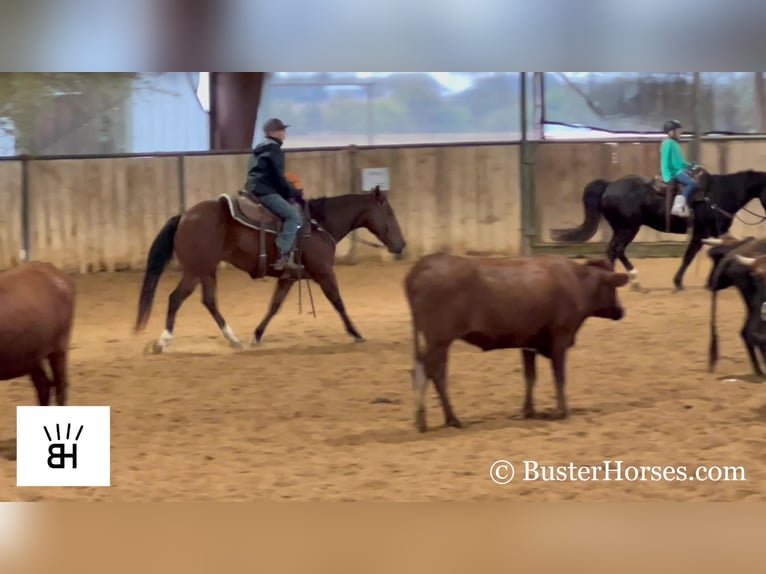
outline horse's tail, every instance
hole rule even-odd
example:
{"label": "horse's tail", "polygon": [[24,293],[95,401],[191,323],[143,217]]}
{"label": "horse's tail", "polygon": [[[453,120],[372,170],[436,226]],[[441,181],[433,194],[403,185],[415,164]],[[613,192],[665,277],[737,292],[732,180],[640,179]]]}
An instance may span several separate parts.
{"label": "horse's tail", "polygon": [[182,215],[175,215],[167,221],[154,240],[151,246],[147,257],[146,270],[140,295],[138,313],[134,331],[138,332],[144,329],[148,321],[156,290],[160,277],[173,257],[175,235]]}
{"label": "horse's tail", "polygon": [[561,242],[585,242],[591,239],[596,233],[602,215],[601,198],[609,183],[609,182],[600,178],[589,183],[585,188],[583,194],[583,204],[585,217],[584,221],[580,226],[570,229],[566,229],[552,230],[551,234],[554,241]]}
{"label": "horse's tail", "polygon": [[718,350],[718,341],[716,325],[717,290],[712,291],[711,307],[710,330],[710,339],[708,355],[708,366],[709,372],[713,372],[714,369],[719,357]]}

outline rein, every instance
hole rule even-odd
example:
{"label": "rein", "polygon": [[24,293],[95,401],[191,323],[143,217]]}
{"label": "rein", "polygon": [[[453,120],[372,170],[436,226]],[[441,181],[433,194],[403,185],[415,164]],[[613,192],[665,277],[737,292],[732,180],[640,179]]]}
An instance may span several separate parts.
{"label": "rein", "polygon": [[[387,248],[383,244],[371,242],[363,239],[358,238],[352,235],[350,238],[354,242],[376,248]],[[311,222],[316,226],[318,230],[323,232],[328,235],[333,242],[337,243],[332,235],[317,222],[316,220],[312,219]]]}
{"label": "rein", "polygon": [[739,215],[730,213],[727,211],[721,208],[716,204],[711,202],[709,198],[704,198],[710,205],[711,209],[727,217],[732,220],[736,219],[746,225],[752,226],[757,225],[766,221],[766,215],[760,215],[744,207],[737,211],[744,211],[750,215],[751,215],[760,219],[755,222],[748,222],[742,219]]}
{"label": "rein", "polygon": [[381,244],[368,241],[358,238],[354,236],[351,236],[351,240],[355,242],[375,248],[385,248],[385,246]]}
{"label": "rein", "polygon": [[[725,216],[731,220],[738,220],[745,225],[752,226],[760,224],[766,221],[766,215],[760,215],[748,209],[744,206],[734,213],[731,213],[721,208],[715,203],[711,202],[709,197],[705,196],[704,201],[708,203],[713,210]],[[743,219],[737,214],[739,211],[743,211],[759,219],[755,222],[748,222]]]}

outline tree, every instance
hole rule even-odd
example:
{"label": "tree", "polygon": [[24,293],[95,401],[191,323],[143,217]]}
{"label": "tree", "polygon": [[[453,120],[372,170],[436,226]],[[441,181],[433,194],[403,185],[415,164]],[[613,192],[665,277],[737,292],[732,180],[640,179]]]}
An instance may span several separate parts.
{"label": "tree", "polygon": [[48,145],[128,98],[135,83],[141,81],[136,73],[0,73],[0,128],[14,136],[17,153],[35,154],[42,153]]}

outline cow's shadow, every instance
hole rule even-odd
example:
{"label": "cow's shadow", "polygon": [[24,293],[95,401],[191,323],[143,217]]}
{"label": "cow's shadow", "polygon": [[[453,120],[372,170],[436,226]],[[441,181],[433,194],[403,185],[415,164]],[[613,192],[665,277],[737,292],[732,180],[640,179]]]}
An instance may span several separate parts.
{"label": "cow's shadow", "polygon": [[410,421],[394,428],[376,428],[334,437],[326,441],[329,445],[342,446],[375,443],[400,444],[434,440],[450,439],[457,434],[469,434],[500,430],[509,428],[530,429],[536,428],[542,430],[554,428],[550,425],[566,425],[571,423],[575,416],[592,417],[605,413],[600,407],[591,408],[570,408],[570,419],[557,419],[552,409],[539,409],[533,418],[525,418],[519,413],[510,413],[503,411],[489,413],[475,417],[460,417],[463,428],[445,427],[441,411],[435,411],[428,420],[428,433],[420,433],[415,430]]}
{"label": "cow's shadow", "polygon": [[10,439],[0,439],[0,457],[10,461],[15,461],[17,457],[16,444],[16,438]]}

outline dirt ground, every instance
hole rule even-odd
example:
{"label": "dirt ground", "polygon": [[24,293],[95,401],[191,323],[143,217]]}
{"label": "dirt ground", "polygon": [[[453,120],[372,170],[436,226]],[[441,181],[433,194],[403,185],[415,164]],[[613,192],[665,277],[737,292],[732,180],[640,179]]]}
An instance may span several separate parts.
{"label": "dirt ground", "polygon": [[[23,378],[0,385],[0,500],[111,500],[115,501],[306,500],[452,501],[459,500],[766,500],[765,387],[755,382],[738,335],[744,312],[738,294],[730,290],[721,296],[719,319],[722,358],[715,374],[705,372],[710,294],[701,288],[710,265],[704,256],[688,270],[685,293],[673,294],[669,288],[676,260],[637,260],[646,294],[621,290],[628,316],[622,321],[588,320],[569,356],[567,393],[573,413],[567,421],[525,420],[520,417],[524,389],[519,351],[481,352],[460,342],[450,355],[449,388],[457,416],[467,425],[463,430],[446,429],[433,387],[429,391],[427,435],[415,432],[410,386],[411,348],[410,320],[401,285],[407,264],[338,267],[341,291],[352,319],[368,341],[355,345],[317,286],[313,287],[317,318],[311,317],[304,283],[303,314],[298,314],[298,292],[295,288],[267,331],[260,349],[231,350],[200,301],[199,290],[181,309],[174,339],[163,355],[142,355],[143,347],[161,333],[168,294],[179,277],[172,272],[162,278],[148,332],[136,338],[131,333],[141,277],[137,274],[101,274],[79,278],[78,310],[71,359],[71,404],[112,406],[112,488],[15,488],[15,405],[35,405],[32,384]],[[686,466],[691,474],[699,465],[744,466],[745,481],[524,481],[524,460],[546,465],[599,465],[605,460],[622,460],[626,466]],[[218,298],[223,315],[245,343],[266,309],[274,281],[253,282],[237,271],[222,271]],[[554,397],[549,364],[541,360],[535,401],[540,410],[552,408]],[[512,483],[500,486],[490,481],[490,465],[499,458],[513,462],[517,473]]]}

